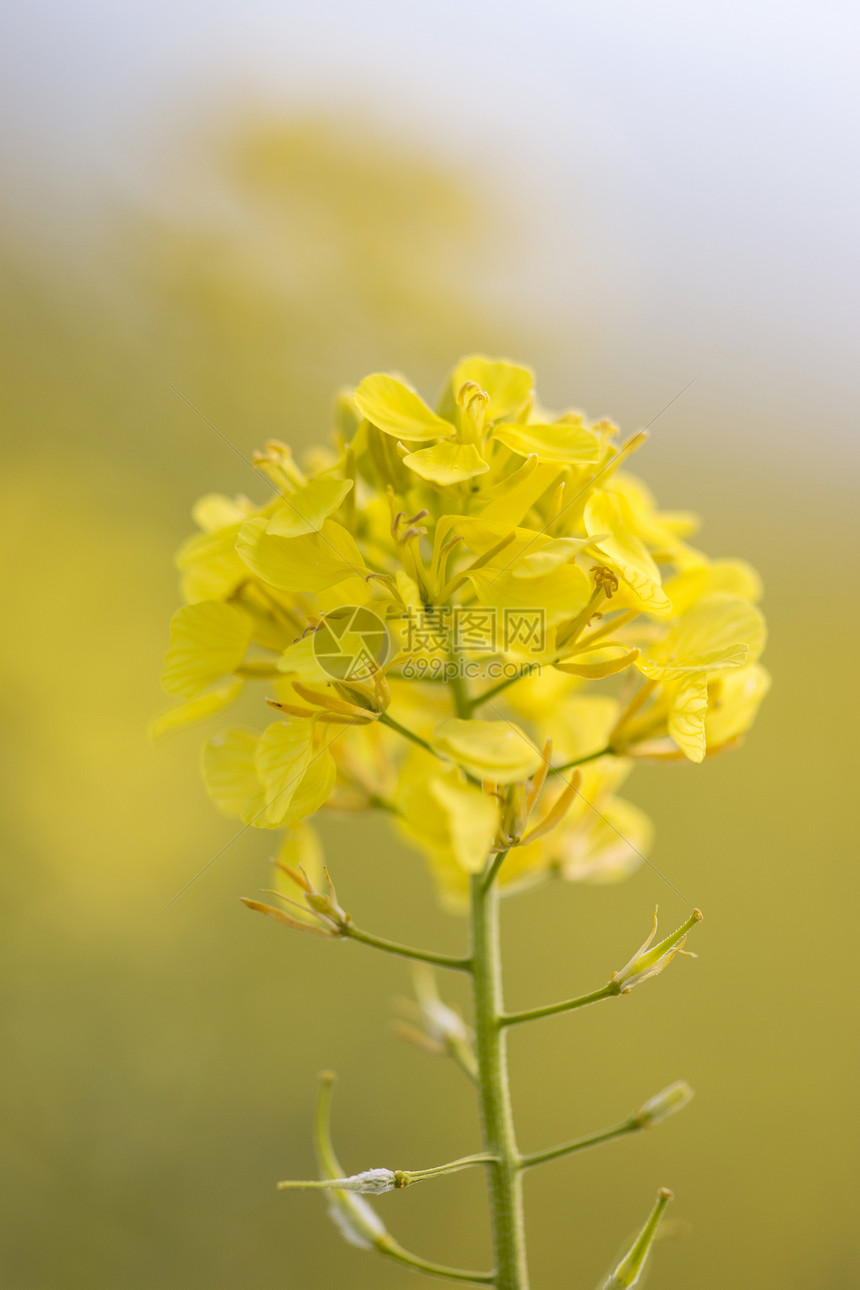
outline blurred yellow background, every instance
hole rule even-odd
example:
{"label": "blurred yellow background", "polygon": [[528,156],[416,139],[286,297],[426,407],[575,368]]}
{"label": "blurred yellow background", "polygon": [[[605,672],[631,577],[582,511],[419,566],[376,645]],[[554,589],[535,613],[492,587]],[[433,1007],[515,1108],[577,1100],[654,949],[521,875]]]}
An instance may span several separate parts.
{"label": "blurred yellow background", "polygon": [[[774,689],[743,749],[709,764],[637,768],[628,795],[656,818],[655,865],[706,914],[694,947],[701,954],[622,1002],[531,1025],[511,1043],[520,1142],[528,1150],[614,1122],[672,1079],[687,1078],[698,1094],[688,1111],[655,1131],[543,1169],[526,1183],[534,1287],[591,1287],[644,1215],[657,1185],[675,1189],[674,1220],[656,1254],[652,1283],[670,1290],[851,1285],[858,1265],[856,1186],[858,1052],[853,919],[858,890],[851,808],[856,771],[856,453],[848,438],[847,387],[831,380],[819,347],[781,330],[779,297],[736,299],[740,350],[717,306],[692,305],[694,342],[659,269],[596,222],[590,275],[588,192],[579,191],[573,266],[541,262],[541,229],[566,226],[562,196],[512,184],[467,154],[417,141],[332,99],[320,112],[252,108],[188,129],[145,196],[126,191],[89,215],[44,209],[28,223],[26,192],[2,224],[5,462],[2,495],[5,565],[2,962],[3,1018],[0,1282],[16,1290],[53,1287],[380,1288],[412,1285],[409,1273],[342,1246],[318,1196],[276,1194],[275,1180],[314,1172],[310,1132],[317,1069],[336,1069],[335,1140],[346,1167],[422,1167],[478,1148],[473,1097],[456,1069],[402,1045],[389,1029],[393,997],[410,989],[406,967],[356,945],[322,943],[248,916],[237,899],[266,885],[267,835],[237,831],[210,808],[198,777],[199,730],[152,749],[144,728],[164,703],[157,680],[176,589],[171,563],[194,499],[207,490],[261,492],[241,456],[275,435],[301,448],[327,436],[332,394],[373,369],[402,369],[430,395],[459,354],[481,349],[531,363],[548,404],[575,402],[632,432],[698,378],[656,421],[637,468],[667,506],[700,511],[706,552],[747,557],[764,575]],[[504,908],[508,1001],[516,1008],[596,987],[644,939],[656,900],[668,927],[686,908],[650,868],[618,888],[569,887],[525,895]],[[363,927],[455,952],[466,928],[437,909],[424,865],[377,820],[329,819],[322,826],[340,897]],[[401,1241],[426,1256],[477,1267],[489,1257],[481,1178],[469,1172],[380,1199],[379,1211]],[[831,356],[847,343],[835,318]],[[580,300],[553,286],[581,282]]]}

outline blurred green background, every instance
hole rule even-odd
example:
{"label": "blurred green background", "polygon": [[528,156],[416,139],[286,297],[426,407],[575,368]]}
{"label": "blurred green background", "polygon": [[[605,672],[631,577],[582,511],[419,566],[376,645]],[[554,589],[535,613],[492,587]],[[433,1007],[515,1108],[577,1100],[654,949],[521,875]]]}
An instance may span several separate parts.
{"label": "blurred green background", "polygon": [[[719,1290],[730,1282],[772,1290],[853,1283],[860,1254],[855,1213],[858,1055],[853,921],[858,889],[851,805],[856,776],[857,500],[849,446],[828,438],[843,405],[810,351],[806,402],[790,395],[805,380],[799,351],[734,350],[705,328],[693,356],[683,320],[655,302],[654,326],[637,357],[627,329],[649,297],[649,275],[621,283],[603,314],[591,307],[594,285],[546,309],[536,288],[532,192],[513,193],[501,178],[336,105],[318,112],[252,110],[188,131],[145,198],[124,192],[89,220],[46,211],[32,224],[14,210],[2,223],[5,571],[2,938],[3,1018],[0,1282],[17,1290],[51,1287],[378,1288],[412,1285],[411,1274],[341,1245],[318,1197],[276,1194],[274,1181],[314,1171],[310,1132],[317,1069],[336,1069],[335,1139],[345,1167],[422,1167],[478,1148],[472,1093],[456,1070],[403,1045],[389,1030],[393,997],[410,988],[406,967],[358,946],[326,944],[248,916],[237,899],[266,885],[267,836],[237,830],[208,806],[198,774],[198,730],[153,750],[144,727],[164,702],[156,683],[176,590],[171,561],[195,497],[209,490],[259,492],[259,482],[206,421],[246,455],[273,434],[300,448],[327,436],[333,392],[373,369],[402,369],[430,394],[461,352],[501,352],[535,366],[544,399],[616,416],[626,433],[649,421],[692,378],[698,380],[658,418],[637,467],[666,506],[700,511],[705,551],[749,558],[764,574],[774,689],[743,749],[706,765],[637,768],[628,791],[657,821],[656,865],[706,916],[690,960],[621,1002],[529,1026],[511,1041],[519,1140],[527,1150],[614,1122],[672,1079],[687,1078],[698,1094],[689,1110],[653,1132],[541,1170],[526,1183],[534,1287],[591,1287],[644,1215],[658,1184],[676,1190],[673,1221],[656,1254],[652,1285]],[[504,908],[508,1003],[515,1008],[595,987],[644,939],[656,900],[668,927],[686,908],[648,867],[618,888],[567,887],[525,895]],[[341,899],[364,927],[456,951],[466,928],[437,909],[425,867],[376,820],[324,818],[322,828]],[[401,1242],[432,1258],[479,1267],[489,1256],[481,1178],[470,1172],[379,1200],[379,1211]]]}

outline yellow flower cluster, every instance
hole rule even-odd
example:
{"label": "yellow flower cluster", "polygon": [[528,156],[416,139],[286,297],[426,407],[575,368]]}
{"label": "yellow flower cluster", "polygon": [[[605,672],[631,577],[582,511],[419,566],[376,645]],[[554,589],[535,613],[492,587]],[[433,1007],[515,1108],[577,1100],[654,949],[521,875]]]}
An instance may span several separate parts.
{"label": "yellow flower cluster", "polygon": [[770,681],[759,660],[765,641],[758,576],[741,560],[711,560],[687,543],[696,521],[686,513],[661,512],[644,484],[623,468],[647,437],[641,432],[618,446],[611,422],[590,423],[578,412],[551,413],[536,401],[530,369],[474,355],[453,369],[435,411],[398,376],[372,374],[338,400],[333,448],[313,451],[301,469],[285,445],[272,442],[254,460],[275,491],[264,505],[210,494],[194,508],[199,531],[177,553],[186,604],[173,617],[162,686],[184,702],[154,722],[156,736],[221,712],[255,682],[276,719],[260,730],[236,726],[208,739],[202,760],[207,789],[220,811],[257,827],[286,830],[282,862],[319,873],[321,849],[308,819],[320,810],[385,809],[402,835],[429,856],[442,896],[456,904],[492,853],[509,852],[499,875],[503,884],[534,882],[551,875],[605,882],[630,872],[651,844],[648,817],[616,793],[635,759],[698,761],[737,743],[752,722]]}

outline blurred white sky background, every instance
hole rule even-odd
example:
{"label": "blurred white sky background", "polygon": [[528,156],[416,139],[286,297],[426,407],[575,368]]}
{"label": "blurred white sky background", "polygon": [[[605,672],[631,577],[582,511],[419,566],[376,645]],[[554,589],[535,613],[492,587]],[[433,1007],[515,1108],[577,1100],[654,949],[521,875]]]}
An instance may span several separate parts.
{"label": "blurred white sky background", "polygon": [[[500,307],[538,314],[563,337],[566,326],[589,335],[588,352],[572,352],[566,392],[596,415],[611,410],[627,429],[646,420],[694,375],[700,379],[685,400],[691,425],[702,399],[727,434],[751,438],[754,453],[778,451],[800,470],[837,471],[848,459],[856,464],[858,227],[860,223],[858,149],[860,12],[850,3],[595,3],[366,0],[299,4],[262,0],[140,0],[57,5],[35,0],[9,9],[3,23],[0,87],[4,120],[0,136],[9,214],[63,244],[120,192],[157,201],[159,167],[194,124],[268,104],[291,110],[367,112],[387,130],[471,172],[520,213],[523,232],[516,262],[498,266]],[[626,372],[621,408],[606,396],[620,370]],[[629,390],[641,390],[641,405],[629,403]]]}

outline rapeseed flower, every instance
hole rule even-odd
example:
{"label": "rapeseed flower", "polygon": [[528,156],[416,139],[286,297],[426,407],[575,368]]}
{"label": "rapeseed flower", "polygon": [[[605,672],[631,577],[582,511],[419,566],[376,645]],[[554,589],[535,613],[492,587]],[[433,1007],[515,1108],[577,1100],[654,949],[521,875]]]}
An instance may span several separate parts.
{"label": "rapeseed flower", "polygon": [[749,728],[770,681],[759,660],[766,640],[758,576],[740,560],[711,560],[688,543],[697,521],[686,512],[664,511],[626,466],[648,437],[643,431],[623,441],[610,421],[591,422],[579,411],[550,412],[538,403],[529,368],[475,355],[457,364],[433,408],[401,377],[375,373],[338,398],[332,442],[299,465],[286,445],[271,441],[254,461],[272,487],[264,501],[208,495],[193,509],[198,531],[177,553],[184,604],[173,617],[162,683],[181,702],[152,724],[157,737],[224,712],[249,690],[258,695],[256,724],[230,726],[209,737],[202,752],[205,784],[218,810],[253,827],[282,831],[302,908],[316,900],[306,856],[321,870],[318,839],[308,821],[319,811],[378,809],[428,858],[444,900],[460,905],[489,855],[508,853],[498,875],[503,888],[546,880],[609,881],[626,875],[648,854],[652,832],[647,816],[617,793],[637,759],[701,761],[736,744]]}

